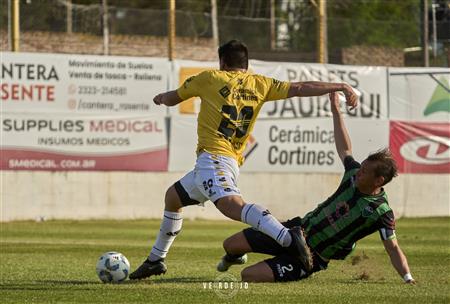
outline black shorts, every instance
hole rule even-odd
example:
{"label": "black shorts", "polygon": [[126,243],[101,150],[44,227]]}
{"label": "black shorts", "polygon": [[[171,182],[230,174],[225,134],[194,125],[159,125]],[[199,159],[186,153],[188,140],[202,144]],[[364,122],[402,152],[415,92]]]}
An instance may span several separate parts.
{"label": "black shorts", "polygon": [[[294,281],[303,279],[308,277],[313,273],[327,268],[328,262],[324,261],[318,256],[313,254],[313,268],[311,272],[308,272],[298,259],[288,254],[287,250],[270,237],[263,233],[253,228],[248,228],[243,230],[244,235],[253,251],[254,252],[272,255],[275,257],[265,260],[265,261],[273,271],[274,277],[276,282]],[[301,224],[301,217],[297,217],[282,223],[285,227],[290,228]]]}

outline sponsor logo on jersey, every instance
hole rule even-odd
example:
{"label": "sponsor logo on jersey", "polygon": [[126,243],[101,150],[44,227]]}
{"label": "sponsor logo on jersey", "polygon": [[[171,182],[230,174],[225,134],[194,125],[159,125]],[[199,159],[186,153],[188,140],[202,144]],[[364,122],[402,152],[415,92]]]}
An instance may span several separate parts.
{"label": "sponsor logo on jersey", "polygon": [[336,204],[336,218],[338,219],[341,217],[348,217],[350,209],[349,205],[345,201],[341,201]]}
{"label": "sponsor logo on jersey", "polygon": [[230,94],[231,93],[229,88],[226,86],[222,87],[219,91],[220,95],[224,98],[228,97]]}
{"label": "sponsor logo on jersey", "polygon": [[277,80],[278,79],[273,79],[273,86],[279,91],[281,88],[281,81]]}
{"label": "sponsor logo on jersey", "polygon": [[373,213],[374,211],[372,207],[371,206],[367,206],[363,209],[362,214],[362,216],[365,217],[370,217]]}

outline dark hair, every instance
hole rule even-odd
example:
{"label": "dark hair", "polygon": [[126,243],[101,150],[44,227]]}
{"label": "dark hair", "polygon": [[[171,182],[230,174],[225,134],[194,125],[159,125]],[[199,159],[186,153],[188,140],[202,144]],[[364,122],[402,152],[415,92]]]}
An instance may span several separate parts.
{"label": "dark hair", "polygon": [[393,178],[397,176],[397,164],[388,148],[384,148],[369,155],[367,159],[369,161],[376,162],[374,173],[377,177],[380,176],[384,177],[384,182],[382,186],[390,182]]}
{"label": "dark hair", "polygon": [[219,58],[225,63],[227,67],[232,68],[237,68],[248,69],[248,51],[247,46],[243,43],[237,40],[232,40],[219,47],[218,52]]}

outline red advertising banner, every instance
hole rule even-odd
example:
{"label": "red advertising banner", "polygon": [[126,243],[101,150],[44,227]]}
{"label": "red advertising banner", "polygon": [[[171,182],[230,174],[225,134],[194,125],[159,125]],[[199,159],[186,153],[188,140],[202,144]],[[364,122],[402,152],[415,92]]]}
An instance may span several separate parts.
{"label": "red advertising banner", "polygon": [[404,173],[450,173],[450,123],[425,123],[394,121],[390,121],[390,148],[398,164],[399,172]]}
{"label": "red advertising banner", "polygon": [[22,170],[33,171],[37,170],[54,171],[64,171],[68,170],[85,171],[120,171],[124,170],[129,171],[167,171],[167,147],[160,150],[123,155],[113,156],[87,156],[58,153],[30,151],[26,151],[22,149],[11,149],[1,150],[1,170]]}

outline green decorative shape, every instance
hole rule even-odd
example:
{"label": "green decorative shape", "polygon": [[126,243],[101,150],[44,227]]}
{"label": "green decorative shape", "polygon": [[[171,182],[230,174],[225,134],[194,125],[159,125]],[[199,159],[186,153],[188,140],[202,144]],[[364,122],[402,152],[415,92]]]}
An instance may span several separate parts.
{"label": "green decorative shape", "polygon": [[[427,116],[433,113],[441,111],[448,112],[450,112],[450,94],[445,88],[438,84],[429,102],[424,110],[424,115]],[[449,85],[446,79],[447,78],[441,77],[440,82],[444,84],[447,88]]]}

